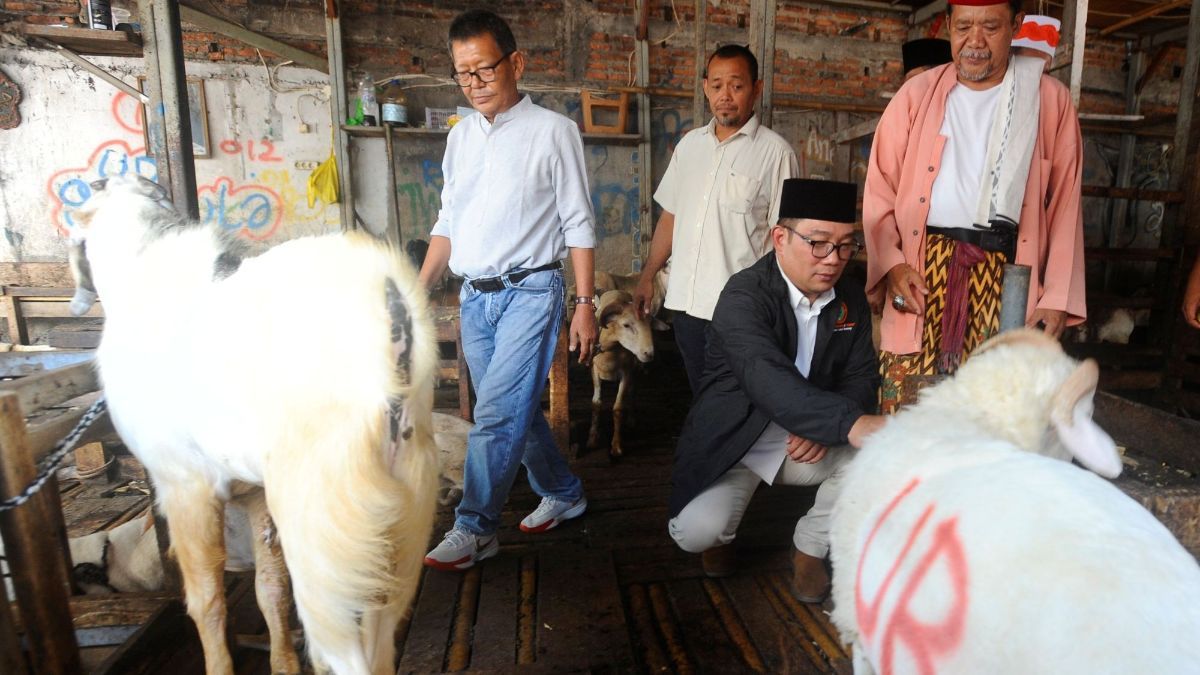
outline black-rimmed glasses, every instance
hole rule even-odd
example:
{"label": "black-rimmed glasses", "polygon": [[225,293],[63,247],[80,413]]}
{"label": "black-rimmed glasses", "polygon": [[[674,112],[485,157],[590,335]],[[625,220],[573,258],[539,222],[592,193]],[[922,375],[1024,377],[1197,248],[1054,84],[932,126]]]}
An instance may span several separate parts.
{"label": "black-rimmed glasses", "polygon": [[839,260],[847,261],[854,257],[864,246],[857,241],[838,244],[828,241],[814,240],[787,226],[778,225],[795,234],[810,245],[814,258],[824,259],[836,250]]}
{"label": "black-rimmed glasses", "polygon": [[496,76],[496,68],[506,59],[514,53],[510,51],[506,53],[492,65],[479,68],[473,71],[460,71],[452,72],[451,77],[460,87],[467,87],[471,85],[473,78],[477,77],[483,83],[489,83],[495,80]]}

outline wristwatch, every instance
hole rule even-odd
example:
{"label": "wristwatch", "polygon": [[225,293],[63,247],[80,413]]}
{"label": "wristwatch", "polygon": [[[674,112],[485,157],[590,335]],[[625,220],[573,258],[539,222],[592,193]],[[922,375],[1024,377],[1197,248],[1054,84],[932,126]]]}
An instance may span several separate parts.
{"label": "wristwatch", "polygon": [[593,296],[588,295],[586,296],[576,296],[574,299],[574,304],[579,305],[585,304],[594,305],[594,300]]}

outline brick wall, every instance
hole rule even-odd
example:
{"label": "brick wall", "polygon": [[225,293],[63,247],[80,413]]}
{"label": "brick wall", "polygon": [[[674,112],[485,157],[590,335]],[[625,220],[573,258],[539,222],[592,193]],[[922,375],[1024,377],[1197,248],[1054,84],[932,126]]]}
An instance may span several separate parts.
{"label": "brick wall", "polygon": [[[774,91],[778,97],[848,104],[883,105],[882,93],[896,90],[901,80],[899,45],[910,36],[946,33],[938,16],[911,28],[903,13],[826,5],[798,0],[778,0]],[[508,0],[494,4],[510,23],[528,57],[527,80],[544,84],[601,88],[628,84],[637,18],[634,0]],[[456,13],[480,4],[471,0],[423,0],[401,3],[349,0],[343,2],[343,38],[346,64],[353,70],[368,68],[374,74],[428,73],[442,77],[451,67],[445,47],[445,31]],[[322,0],[230,0],[198,5],[201,9],[316,54],[325,54]],[[692,38],[694,3],[690,0],[652,0],[650,7],[650,81],[653,86],[690,92],[694,70]],[[1083,111],[1112,113],[1123,111],[1125,45],[1117,39],[1089,39],[1086,54]],[[184,52],[188,60],[254,64],[260,57],[254,49],[234,40],[185,25]],[[749,41],[750,0],[724,0],[709,4],[707,17],[709,44]],[[7,1],[0,13],[27,22],[78,25],[78,1]],[[1175,105],[1179,86],[1173,72],[1182,65],[1183,49],[1174,48],[1157,70],[1144,94],[1147,113],[1169,112]],[[137,8],[133,2],[118,0],[113,5]],[[265,54],[270,64],[279,59]]]}

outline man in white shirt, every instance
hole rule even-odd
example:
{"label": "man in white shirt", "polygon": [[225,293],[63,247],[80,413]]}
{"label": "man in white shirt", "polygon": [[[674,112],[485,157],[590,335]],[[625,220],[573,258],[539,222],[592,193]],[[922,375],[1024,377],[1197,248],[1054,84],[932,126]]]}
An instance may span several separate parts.
{"label": "man in white shirt", "polygon": [[570,350],[578,350],[580,363],[587,360],[598,335],[592,303],[594,227],[578,127],[568,118],[538,106],[517,90],[526,63],[507,24],[491,11],[475,10],[458,15],[448,31],[454,78],[476,111],[456,125],[449,134],[443,166],[442,206],[419,279],[428,288],[448,267],[465,279],[460,296],[462,344],[477,396],[465,463],[463,494],[453,527],[425,559],[426,566],[459,571],[497,553],[499,517],[520,466],[525,465],[530,485],[543,499],[538,508],[521,522],[523,532],[542,532],[583,513],[587,505],[581,485],[558,450],[540,406],[563,315],[564,293],[562,259],[570,252],[578,293],[575,302],[588,307],[574,313],[570,328]]}
{"label": "man in white shirt", "polygon": [[813,508],[797,523],[794,534],[792,594],[802,602],[821,602],[828,593],[830,579],[823,563],[828,551],[828,518],[844,468],[861,442],[883,422],[874,412],[879,378],[869,308],[861,284],[839,280],[847,262],[861,247],[855,238],[856,184],[792,178],[783,182],[779,221],[769,236],[774,250],[730,279],[716,304],[710,329],[705,385],[688,415],[678,443],[672,475],[669,533],[683,550],[700,554],[707,575],[724,576],[733,572],[732,543],[749,500],[759,484],[820,485]]}
{"label": "man in white shirt", "polygon": [[782,181],[800,174],[797,159],[790,145],[778,134],[760,124],[752,109],[761,92],[757,60],[747,48],[729,44],[716,50],[709,58],[703,87],[714,117],[707,125],[690,131],[679,142],[654,197],[663,210],[656,227],[635,295],[640,313],[647,314],[652,303],[654,275],[671,259],[671,271],[663,307],[677,311],[672,326],[682,355],[693,395],[697,394],[704,369],[705,331],[722,288],[732,275],[754,263],[770,248],[766,235],[777,218]]}

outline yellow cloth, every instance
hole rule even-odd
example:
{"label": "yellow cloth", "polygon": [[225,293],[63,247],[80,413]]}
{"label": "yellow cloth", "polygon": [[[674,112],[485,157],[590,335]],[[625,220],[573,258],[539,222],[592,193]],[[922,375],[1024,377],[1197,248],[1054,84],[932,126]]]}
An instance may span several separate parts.
{"label": "yellow cloth", "polygon": [[328,205],[339,202],[338,186],[339,182],[335,156],[331,153],[330,157],[319,165],[310,175],[307,188],[308,204],[309,208],[314,207],[317,199]]}

